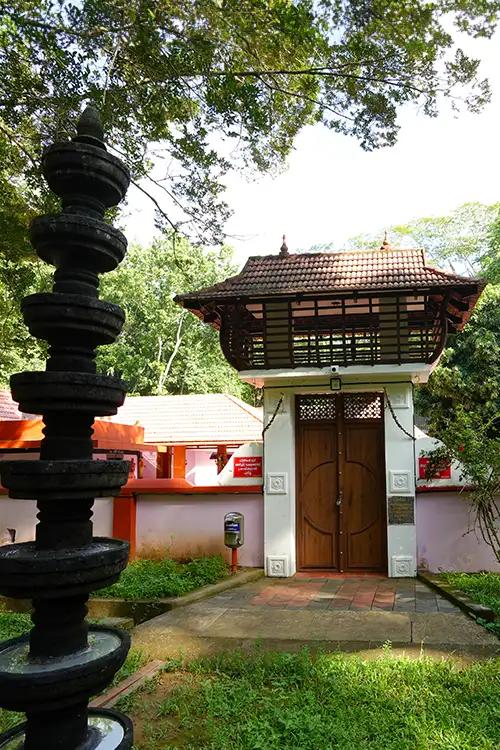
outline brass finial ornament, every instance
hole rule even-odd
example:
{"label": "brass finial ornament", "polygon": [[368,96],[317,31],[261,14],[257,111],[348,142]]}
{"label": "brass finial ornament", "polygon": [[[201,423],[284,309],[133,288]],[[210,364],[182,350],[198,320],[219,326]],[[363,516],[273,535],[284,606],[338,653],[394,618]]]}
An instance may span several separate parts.
{"label": "brass finial ornament", "polygon": [[284,233],[282,239],[282,244],[280,248],[280,256],[283,257],[288,255],[288,247],[286,241],[286,237]]}
{"label": "brass finial ornament", "polygon": [[387,231],[386,229],[384,232],[384,238],[382,243],[380,247],[380,250],[386,250],[391,249],[391,245],[389,241],[388,242]]}

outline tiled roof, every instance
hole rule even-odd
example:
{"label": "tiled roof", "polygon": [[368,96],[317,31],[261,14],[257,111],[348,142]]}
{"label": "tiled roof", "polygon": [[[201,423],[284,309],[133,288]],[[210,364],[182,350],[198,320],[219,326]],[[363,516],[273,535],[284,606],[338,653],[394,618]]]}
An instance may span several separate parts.
{"label": "tiled roof", "polygon": [[253,407],[234,396],[223,394],[127,397],[124,404],[111,420],[126,424],[139,424],[145,428],[145,442],[184,445],[196,445],[241,444],[245,442],[262,440],[263,418],[261,409]]}
{"label": "tiled roof", "polygon": [[254,256],[249,258],[240,274],[208,288],[175,297],[178,302],[221,300],[226,298],[317,293],[332,293],[352,290],[365,291],[419,289],[440,286],[457,287],[475,284],[476,280],[460,276],[436,269],[426,263],[424,251],[420,249],[401,249],[386,248],[378,250],[369,250],[332,253],[307,253],[282,255]]}
{"label": "tiled roof", "polygon": [[11,397],[10,391],[6,390],[0,390],[0,420],[13,420],[30,419],[35,415],[25,414],[19,411],[17,403]]}

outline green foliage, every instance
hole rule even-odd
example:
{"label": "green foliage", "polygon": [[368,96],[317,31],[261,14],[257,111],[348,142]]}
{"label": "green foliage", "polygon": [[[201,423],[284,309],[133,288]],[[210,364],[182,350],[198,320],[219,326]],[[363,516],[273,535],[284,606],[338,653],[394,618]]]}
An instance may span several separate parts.
{"label": "green foliage", "polygon": [[160,220],[210,241],[219,238],[227,212],[221,177],[229,168],[278,169],[292,148],[295,137],[304,125],[321,121],[334,131],[354,135],[366,150],[395,143],[398,131],[397,112],[406,103],[417,103],[427,115],[434,116],[441,100],[477,112],[489,98],[489,86],[479,75],[478,62],[462,52],[453,35],[458,30],[472,36],[491,37],[498,23],[499,5],[492,0],[434,0],[347,2],[343,0],[242,0],[237,3],[224,0],[136,0],[132,2],[0,0],[0,134],[12,149],[13,204],[20,204],[22,215],[31,204],[24,192],[27,185],[36,204],[45,198],[36,161],[42,147],[55,137],[67,137],[84,100],[100,107],[113,144],[132,167],[135,178],[146,176],[141,189],[147,190],[151,163],[157,161],[155,196],[159,196]]}
{"label": "green foliage", "polygon": [[155,241],[149,248],[131,247],[124,261],[117,270],[103,277],[101,281],[102,297],[122,306],[126,314],[126,321],[122,334],[114,345],[100,348],[97,367],[110,374],[118,374],[126,380],[130,394],[143,395],[224,392],[251,399],[252,389],[242,383],[221,354],[218,334],[172,301],[175,294],[214,284],[235,273],[231,250],[224,246],[220,252],[206,251],[184,239],[172,236]]}
{"label": "green foliage", "polygon": [[139,692],[127,707],[133,717],[140,720],[142,732],[137,745],[138,750],[228,750],[283,750],[314,750],[318,748],[386,750],[493,750],[500,743],[500,731],[495,717],[500,696],[499,662],[481,662],[460,670],[449,661],[408,660],[387,655],[372,661],[364,661],[359,657],[336,654],[313,657],[305,651],[298,654],[250,654],[232,653],[196,661],[188,665],[188,673],[175,682],[167,697],[159,690]]}
{"label": "green foliage", "polygon": [[488,572],[474,573],[462,573],[448,572],[441,575],[450,584],[463,591],[480,604],[487,606],[500,616],[500,574]]}
{"label": "green foliage", "polygon": [[494,573],[483,572],[481,573],[444,573],[440,576],[452,585],[461,590],[477,602],[489,607],[497,616],[495,621],[487,621],[478,617],[478,622],[487,629],[495,633],[500,639],[500,574]]}
{"label": "green foliage", "polygon": [[[417,218],[405,224],[393,225],[387,229],[390,244],[396,247],[415,247],[424,248],[431,259],[444,267],[450,266],[452,270],[473,275],[484,269],[492,263],[497,251],[492,245],[492,235],[494,226],[500,244],[500,230],[499,217],[500,203],[487,205],[476,202],[468,202],[457,207],[450,215]],[[380,231],[351,238],[347,243],[347,249],[373,248],[380,246],[384,231]]]}
{"label": "green foliage", "polygon": [[29,631],[32,625],[30,615],[23,613],[8,612],[0,611],[0,641],[17,637]]}
{"label": "green foliage", "polygon": [[32,337],[24,323],[20,311],[20,300],[27,294],[42,290],[46,287],[50,273],[49,267],[30,258],[11,260],[0,252],[0,343],[2,350],[2,355],[0,359],[0,388],[8,385],[10,375],[25,369],[31,370],[44,368],[46,346],[42,343]]}
{"label": "green foliage", "polygon": [[500,491],[500,285],[490,285],[485,290],[468,324],[463,332],[454,336],[439,365],[431,375],[428,385],[417,390],[417,409],[429,418],[429,432],[440,439],[446,446],[430,453],[433,463],[449,460],[460,461],[464,475],[473,488],[470,496],[474,508],[473,521],[500,561],[499,521],[500,517],[498,498]]}
{"label": "green foliage", "polygon": [[180,563],[168,558],[157,560],[143,559],[132,561],[123,572],[118,582],[97,592],[95,596],[108,598],[139,599],[143,598],[150,599],[180,596],[204,585],[215,583],[228,575],[228,567],[221,555],[195,559],[184,563]]}
{"label": "green foliage", "polygon": [[483,273],[490,283],[500,284],[500,212],[489,227],[489,252],[484,255],[482,259],[482,265]]}

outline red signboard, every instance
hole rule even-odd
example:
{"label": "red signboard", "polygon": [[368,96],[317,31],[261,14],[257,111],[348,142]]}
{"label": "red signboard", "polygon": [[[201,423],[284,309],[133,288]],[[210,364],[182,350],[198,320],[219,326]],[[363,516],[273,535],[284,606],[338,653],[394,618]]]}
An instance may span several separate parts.
{"label": "red signboard", "polygon": [[[432,479],[451,479],[451,466],[449,463],[448,465],[435,473],[432,477]],[[425,457],[419,457],[419,479],[427,479],[426,474],[426,470],[429,463],[429,458]]]}
{"label": "red signboard", "polygon": [[262,456],[242,456],[234,458],[233,475],[236,478],[262,478]]}

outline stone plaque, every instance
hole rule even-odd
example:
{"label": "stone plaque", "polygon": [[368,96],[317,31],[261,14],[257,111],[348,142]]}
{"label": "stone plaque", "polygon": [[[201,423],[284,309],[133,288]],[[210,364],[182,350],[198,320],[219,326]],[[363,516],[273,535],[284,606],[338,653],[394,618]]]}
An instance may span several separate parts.
{"label": "stone plaque", "polygon": [[410,496],[390,496],[388,500],[388,523],[391,525],[414,524],[414,498]]}

